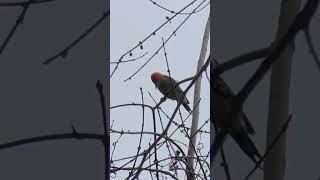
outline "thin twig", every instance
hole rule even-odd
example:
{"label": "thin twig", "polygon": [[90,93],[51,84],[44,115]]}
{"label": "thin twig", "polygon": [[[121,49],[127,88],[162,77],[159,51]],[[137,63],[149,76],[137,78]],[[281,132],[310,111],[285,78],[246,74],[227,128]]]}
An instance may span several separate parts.
{"label": "thin twig", "polygon": [[288,128],[289,124],[290,123],[292,119],[292,115],[289,115],[288,119],[287,120],[282,126],[279,132],[270,145],[268,146],[266,151],[262,157],[256,164],[255,166],[248,174],[244,179],[244,180],[248,180],[259,167],[260,165],[265,159],[268,155],[279,140],[281,137],[283,133],[285,133]]}
{"label": "thin twig", "polygon": [[205,6],[196,11],[192,12],[184,12],[186,13],[182,12],[178,13],[173,10],[171,10],[161,5],[160,5],[156,2],[152,0],[148,0],[156,6],[164,10],[173,14],[186,15],[193,14],[197,13],[201,11],[211,3],[209,1],[208,3],[204,5]]}
{"label": "thin twig", "polygon": [[53,141],[57,140],[72,139],[91,139],[101,141],[103,140],[104,136],[103,134],[82,133],[77,132],[78,133],[61,133],[45,135],[28,138],[21,139],[5,143],[0,144],[0,148],[1,150],[10,148],[17,147],[23,145],[36,143],[43,142]]}
{"label": "thin twig", "polygon": [[138,60],[142,58],[149,53],[147,52],[142,55],[136,58],[131,59],[127,60],[119,61],[121,62],[117,61],[110,61],[110,64],[114,64],[123,63],[133,62]]}
{"label": "thin twig", "polygon": [[[266,58],[261,64],[251,78],[246,82],[244,86],[236,96],[232,103],[231,114],[230,112],[230,117],[227,121],[227,127],[230,127],[231,122],[242,109],[243,104],[249,95],[256,86],[261,80],[268,71],[273,63],[277,60],[280,55],[295,38],[297,33],[307,27],[315,13],[318,6],[319,0],[309,0],[301,11],[297,15],[294,20],[286,34],[273,46],[272,50]],[[215,141],[211,147],[212,157],[211,162],[213,161],[216,153],[219,148],[223,142],[228,132],[228,129],[223,129],[217,137]]]}
{"label": "thin twig", "polygon": [[313,57],[314,60],[317,65],[319,72],[320,70],[320,61],[316,51],[313,44],[311,36],[309,31],[309,27],[306,27],[304,30],[304,32],[307,42],[310,52]]}
{"label": "thin twig", "polygon": [[0,54],[2,54],[4,50],[7,46],[10,41],[14,35],[20,24],[21,25],[23,23],[24,19],[28,9],[29,9],[30,4],[30,0],[28,2],[20,6],[24,7],[23,8],[14,25],[11,29],[9,33],[5,39],[3,43],[0,48]]}
{"label": "thin twig", "polygon": [[0,7],[11,7],[24,6],[28,4],[31,5],[40,4],[52,2],[56,1],[58,0],[28,0],[28,1],[12,2],[2,2],[0,3]]}
{"label": "thin twig", "polygon": [[84,32],[78,37],[64,48],[60,51],[54,55],[43,62],[44,65],[47,65],[58,59],[60,57],[65,57],[72,48],[74,47],[86,37],[103,22],[109,17],[110,13],[110,11],[106,11],[108,12],[104,12],[102,16],[93,24]]}
{"label": "thin twig", "polygon": [[265,48],[258,49],[247,53],[245,53],[243,54],[233,58],[222,63],[216,64],[213,67],[214,75],[218,76],[222,74],[222,73],[246,63],[251,62],[260,58],[266,57],[270,52],[271,48],[269,47]]}
{"label": "thin twig", "polygon": [[[121,62],[123,60],[124,56],[128,55],[129,54],[134,50],[139,47],[143,47],[142,44],[146,41],[162,28],[178,15],[179,14],[175,14],[175,15],[168,19],[162,24],[158,27],[151,33],[145,37],[142,41],[138,41],[140,42],[135,46],[122,55],[121,56],[118,61]],[[179,11],[177,12],[179,13],[183,11],[190,6],[196,2],[198,0],[194,0],[185,6]],[[110,78],[112,78],[112,77],[118,68],[119,64],[118,63],[111,73]]]}
{"label": "thin twig", "polygon": [[97,89],[99,94],[100,103],[101,107],[103,124],[104,132],[104,140],[103,138],[105,161],[105,176],[106,180],[108,179],[110,175],[109,168],[110,161],[109,159],[110,149],[109,144],[110,146],[109,130],[108,130],[109,128],[107,124],[106,109],[105,101],[105,97],[103,91],[103,86],[101,82],[99,81],[97,81],[96,86]]}
{"label": "thin twig", "polygon": [[[161,45],[152,56],[131,75],[126,79],[122,82],[125,82],[132,79],[135,75],[141,71],[153,58],[154,57],[156,56],[163,47],[164,45]],[[191,14],[187,16],[179,25],[169,36],[165,41],[165,43],[163,44],[166,44],[176,33],[185,23],[191,16]],[[202,2],[202,3],[195,8],[194,11],[198,9],[200,5],[206,1],[204,0]]]}
{"label": "thin twig", "polygon": [[[178,111],[179,108],[182,103],[182,101],[180,101],[176,107],[165,129],[161,135],[156,140],[148,149],[144,151],[144,155],[139,166],[137,171],[135,175],[132,179],[136,179],[139,175],[141,173],[142,169],[141,169],[146,159],[147,154],[151,151],[152,147],[153,149],[157,144],[167,133],[173,121],[173,119]],[[206,62],[203,66],[201,70],[195,76],[195,77],[183,93],[182,96],[183,99],[186,95],[186,94],[193,85],[195,82],[205,70],[209,65],[210,61],[212,61],[211,56],[209,56]]]}

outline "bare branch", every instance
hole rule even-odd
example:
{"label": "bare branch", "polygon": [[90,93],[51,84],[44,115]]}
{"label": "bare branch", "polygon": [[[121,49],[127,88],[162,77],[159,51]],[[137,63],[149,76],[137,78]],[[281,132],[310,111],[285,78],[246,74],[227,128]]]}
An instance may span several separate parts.
{"label": "bare branch", "polygon": [[106,11],[108,12],[104,12],[102,16],[92,25],[83,33],[73,41],[64,48],[59,52],[54,55],[43,62],[44,65],[48,65],[59,58],[59,57],[63,57],[64,58],[72,48],[73,48],[86,37],[103,22],[109,17],[110,13],[110,11]]}

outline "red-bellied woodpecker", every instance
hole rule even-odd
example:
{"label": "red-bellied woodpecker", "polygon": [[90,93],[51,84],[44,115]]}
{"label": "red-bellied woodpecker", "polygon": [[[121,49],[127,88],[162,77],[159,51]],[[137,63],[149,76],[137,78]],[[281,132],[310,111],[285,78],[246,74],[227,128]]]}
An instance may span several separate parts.
{"label": "red-bellied woodpecker", "polygon": [[191,110],[188,104],[190,103],[186,97],[182,98],[183,93],[182,89],[178,86],[176,85],[177,83],[174,79],[168,76],[162,74],[158,72],[155,72],[151,74],[151,79],[155,85],[164,96],[168,98],[173,100],[182,101],[182,104],[187,111],[190,112]]}

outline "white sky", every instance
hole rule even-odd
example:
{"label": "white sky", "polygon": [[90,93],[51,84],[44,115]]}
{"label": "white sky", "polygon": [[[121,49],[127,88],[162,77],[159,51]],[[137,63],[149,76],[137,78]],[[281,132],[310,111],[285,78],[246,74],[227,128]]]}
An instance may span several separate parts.
{"label": "white sky", "polygon": [[[136,103],[141,103],[140,87],[143,88],[145,104],[155,105],[148,93],[149,91],[158,102],[162,96],[155,87],[150,78],[150,74],[156,70],[166,75],[167,68],[165,60],[163,50],[151,60],[151,62],[129,81],[123,82],[123,80],[127,78],[139,68],[162,44],[162,37],[166,39],[173,31],[187,16],[185,15],[179,15],[157,33],[143,44],[144,49],[137,48],[133,53],[133,57],[125,56],[124,61],[141,55],[148,52],[145,57],[136,61],[120,65],[110,82],[111,86],[110,97],[111,106],[135,102]],[[154,5],[148,0],[133,1],[115,0],[111,0],[111,61],[117,61],[126,52],[152,32],[166,20],[166,16],[172,17],[171,13],[165,11]],[[166,45],[167,54],[172,77],[179,81],[195,74],[198,60],[205,26],[209,13],[209,5],[204,10],[191,16],[184,25],[180,28],[176,34]],[[141,129],[142,117],[142,108],[133,106],[111,110],[111,124],[114,120],[113,129],[128,131],[138,131]],[[124,135],[118,143],[113,159],[134,155],[136,152],[140,136]],[[202,78],[202,86],[199,128],[209,117],[210,98],[209,89],[209,83],[204,75]],[[181,0],[179,1],[156,1],[170,9],[177,11],[192,1]],[[170,117],[176,105],[176,102],[168,100],[160,106]],[[145,131],[153,131],[153,124],[150,110],[146,109],[145,123],[144,127]],[[153,139],[153,136],[144,136],[142,143],[142,151],[148,146],[149,141]],[[175,138],[187,143],[186,139],[180,131],[177,131]],[[159,159],[168,156],[164,148],[158,152]],[[187,97],[193,106],[193,88],[188,92]],[[203,143],[209,145],[209,134],[205,135],[201,136]],[[122,179],[128,175],[127,173],[119,172],[115,179]],[[143,172],[139,179],[150,179],[149,173]],[[196,4],[185,10],[184,12],[189,12],[202,1],[197,1]],[[162,133],[157,114],[157,132]],[[119,134],[111,134],[111,142],[118,138]],[[181,107],[182,116],[185,117],[189,114]],[[168,120],[162,115],[165,127]],[[176,129],[176,125],[171,125],[171,132]],[[180,86],[185,89],[189,83],[185,83]],[[174,121],[181,122],[178,114]],[[191,123],[191,117],[186,122],[188,127]],[[204,154],[209,150],[205,148],[201,151]],[[111,72],[115,66],[112,63],[110,68]],[[209,131],[209,124],[203,129]],[[187,148],[183,146],[185,153],[187,153]],[[208,4],[208,0],[203,4]]]}

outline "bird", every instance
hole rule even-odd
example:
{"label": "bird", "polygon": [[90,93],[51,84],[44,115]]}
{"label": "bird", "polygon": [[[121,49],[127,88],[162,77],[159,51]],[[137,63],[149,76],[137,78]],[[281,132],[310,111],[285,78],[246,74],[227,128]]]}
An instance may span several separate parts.
{"label": "bird", "polygon": [[228,131],[229,134],[234,140],[245,154],[256,164],[257,164],[262,157],[249,135],[255,134],[255,130],[245,114],[242,110],[236,119],[232,120],[230,127],[226,127],[228,123],[227,122],[231,112],[233,97],[234,99],[235,95],[231,89],[226,83],[220,76],[214,75],[212,83],[213,85],[212,89],[213,95],[212,100],[213,98],[213,119],[217,129],[221,131],[222,128],[229,128]]}
{"label": "bird", "polygon": [[178,102],[182,101],[182,104],[187,111],[190,112],[191,112],[191,110],[188,104],[189,104],[187,97],[182,98],[183,92],[183,91],[177,84],[176,80],[168,76],[164,75],[159,72],[153,72],[151,75],[151,79],[152,81],[155,85],[158,90],[166,97],[172,100],[176,100]]}

